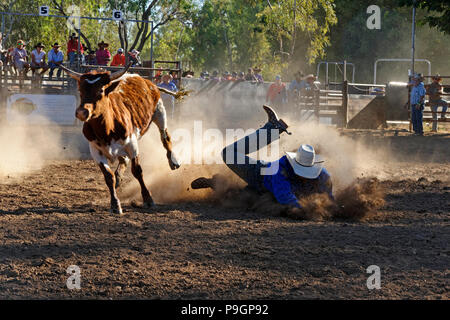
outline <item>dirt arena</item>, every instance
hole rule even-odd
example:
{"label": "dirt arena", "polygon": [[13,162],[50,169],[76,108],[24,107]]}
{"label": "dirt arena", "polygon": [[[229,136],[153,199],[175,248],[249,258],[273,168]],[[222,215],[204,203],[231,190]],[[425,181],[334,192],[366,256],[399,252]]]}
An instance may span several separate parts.
{"label": "dirt arena", "polygon": [[[449,134],[419,137],[392,131],[386,133],[358,131],[341,133],[353,139],[362,139],[373,147],[382,145],[396,151],[396,160],[383,166],[379,178],[386,195],[386,205],[367,221],[302,221],[267,215],[239,208],[224,208],[206,200],[161,204],[150,210],[140,208],[130,200],[123,200],[125,215],[120,217],[108,214],[109,196],[100,171],[91,160],[73,160],[45,161],[42,168],[19,177],[3,177],[0,186],[0,299],[112,298],[117,299],[388,299],[448,299],[448,285],[450,229]],[[377,264],[381,270],[381,290],[368,290],[366,267]],[[75,264],[81,269],[81,290],[68,290],[66,268]],[[132,177],[128,169],[125,181],[131,183]],[[160,188],[166,187],[160,180]]]}

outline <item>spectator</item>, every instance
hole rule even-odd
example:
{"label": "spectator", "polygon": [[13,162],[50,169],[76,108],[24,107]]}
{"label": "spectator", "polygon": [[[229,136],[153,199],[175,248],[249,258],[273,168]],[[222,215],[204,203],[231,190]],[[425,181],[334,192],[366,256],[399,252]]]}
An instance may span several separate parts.
{"label": "spectator", "polygon": [[247,74],[245,76],[245,80],[248,81],[256,81],[256,79],[253,72],[252,68],[248,68]]}
{"label": "spectator", "polygon": [[96,52],[96,57],[97,65],[107,66],[109,62],[111,59],[111,55],[107,47],[109,47],[109,44],[103,41],[99,43],[98,44],[99,49]]}
{"label": "spectator", "polygon": [[21,74],[26,75],[30,67],[30,65],[28,62],[28,57],[27,52],[24,47],[25,47],[25,43],[22,39],[17,42],[17,46],[14,50],[12,56],[13,54],[13,59],[16,70]]}
{"label": "spectator", "polygon": [[285,105],[287,99],[286,88],[285,84],[281,82],[281,77],[282,76],[278,75],[275,78],[275,82],[271,84],[267,92],[266,97],[266,102],[269,102],[271,106],[275,106],[281,108],[279,109],[283,109],[284,103]]}
{"label": "spectator", "polygon": [[231,79],[232,81],[236,81],[238,80],[238,76],[237,72],[233,71],[231,75]]}
{"label": "spectator", "polygon": [[54,69],[58,68],[57,74],[58,81],[60,79],[62,68],[61,70],[58,66],[62,64],[64,59],[64,55],[62,51],[60,51],[60,47],[62,47],[57,43],[53,43],[53,48],[49,51],[48,56],[48,65],[50,68],[49,75],[49,79],[51,80],[53,76]]}
{"label": "spectator", "polygon": [[221,80],[224,81],[229,81],[231,80],[231,76],[229,72],[228,71],[224,71],[222,75],[222,76]]}
{"label": "spectator", "polygon": [[6,55],[7,51],[5,50],[3,50],[2,42],[3,38],[3,35],[0,31],[0,56],[1,54],[0,67],[1,67],[5,64],[6,66]]}
{"label": "spectator", "polygon": [[257,67],[256,67],[252,70],[254,70],[254,76],[256,80],[258,83],[262,83],[264,82],[263,77],[261,73],[261,68]]}
{"label": "spectator", "polygon": [[142,66],[141,65],[141,63],[139,55],[141,53],[138,50],[134,49],[130,52],[129,53],[129,58],[132,63],[132,67]]}
{"label": "spectator", "polygon": [[88,55],[87,55],[85,60],[87,65],[97,65],[96,52],[92,50],[90,50]]}
{"label": "spectator", "polygon": [[301,91],[299,90],[306,88],[307,86],[306,81],[302,78],[304,78],[303,72],[302,71],[298,71],[295,75],[295,79],[291,82],[288,89],[290,93],[299,92]]}
{"label": "spectator", "polygon": [[200,75],[200,79],[203,80],[209,80],[209,73],[206,71],[202,71]]}
{"label": "spectator", "polygon": [[240,72],[237,78],[238,81],[245,81],[245,74],[244,72]]}
{"label": "spectator", "polygon": [[42,49],[46,48],[39,42],[34,48],[34,49],[31,54],[31,67],[33,78],[34,78],[36,69],[37,70],[42,69],[42,70],[39,75],[39,78],[47,71],[49,67],[46,63],[46,59],[45,58],[46,52]]}
{"label": "spectator", "polygon": [[[170,113],[171,111],[171,118],[174,119],[175,109],[175,101],[174,96],[163,93],[162,92],[161,97],[166,108]],[[162,76],[162,82],[159,86],[166,89],[176,92],[178,91],[177,87],[173,81],[173,77],[168,74],[166,74]]]}
{"label": "spectator", "polygon": [[423,82],[422,83],[423,79],[421,74],[415,74],[413,78],[412,84],[413,86],[411,90],[410,96],[411,112],[411,119],[414,131],[414,135],[418,135],[423,136],[423,118],[424,100],[426,92]]}
{"label": "spectator", "polygon": [[309,74],[304,78],[305,82],[305,89],[308,90],[318,89],[317,85],[315,84],[316,78],[313,74]]}
{"label": "spectator", "polygon": [[67,44],[67,53],[70,65],[74,65],[75,64],[75,60],[77,57],[77,55],[83,55],[84,51],[83,45],[80,44],[78,38],[75,33],[72,33]]}
{"label": "spectator", "polygon": [[111,63],[111,66],[125,66],[125,59],[124,50],[121,48],[119,48],[116,55],[115,54]]}
{"label": "spectator", "polygon": [[448,102],[444,100],[441,96],[443,92],[443,88],[441,84],[442,78],[438,73],[432,78],[433,80],[428,89],[429,101],[431,106],[433,118],[432,132],[437,132],[437,123],[438,121],[437,112],[438,107],[442,106],[441,120],[446,118],[445,114],[447,110],[448,106]]}
{"label": "spectator", "polygon": [[219,74],[220,73],[216,70],[214,71],[213,72],[212,77],[211,79],[216,81],[220,81]]}
{"label": "spectator", "polygon": [[155,83],[157,84],[161,82],[162,81],[161,77],[162,79],[162,67],[159,67],[155,75]]}

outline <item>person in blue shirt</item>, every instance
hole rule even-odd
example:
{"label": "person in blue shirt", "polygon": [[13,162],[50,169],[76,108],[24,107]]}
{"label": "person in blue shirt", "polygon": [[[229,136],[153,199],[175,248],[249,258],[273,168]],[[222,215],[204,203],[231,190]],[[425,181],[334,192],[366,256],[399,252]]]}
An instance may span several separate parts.
{"label": "person in blue shirt", "polygon": [[411,112],[411,120],[413,127],[414,134],[417,135],[423,136],[423,118],[424,102],[426,91],[423,82],[423,78],[421,74],[415,74],[412,80],[412,84],[413,86],[411,90],[410,96]]}
{"label": "person in blue shirt", "polygon": [[[331,176],[323,165],[324,161],[320,156],[316,154],[313,146],[303,143],[296,152],[288,152],[277,161],[267,162],[250,158],[248,154],[256,151],[279,139],[280,134],[284,132],[291,134],[287,131],[288,125],[277,116],[274,110],[268,106],[262,106],[268,115],[268,122],[260,129],[226,147],[222,151],[222,157],[227,166],[236,174],[247,183],[249,188],[259,193],[270,192],[278,203],[292,207],[301,208],[299,200],[303,197],[316,193],[326,193],[333,200]],[[211,178],[200,177],[191,182],[192,189],[213,188],[217,187],[215,177]]]}
{"label": "person in blue shirt", "polygon": [[[171,95],[163,93],[161,93],[161,97],[166,108],[171,114],[171,119],[174,119],[175,111],[175,98]],[[172,75],[166,74],[162,76],[162,81],[158,86],[169,90],[173,92],[177,92],[179,90],[178,89],[173,81]]]}

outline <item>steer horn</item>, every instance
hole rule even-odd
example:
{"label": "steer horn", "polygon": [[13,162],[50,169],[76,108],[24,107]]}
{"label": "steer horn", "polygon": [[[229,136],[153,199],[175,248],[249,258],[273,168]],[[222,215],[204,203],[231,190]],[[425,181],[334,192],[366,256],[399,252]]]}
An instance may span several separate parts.
{"label": "steer horn", "polygon": [[121,70],[115,72],[110,75],[110,81],[113,81],[119,78],[127,72],[130,67],[131,67],[132,63],[129,63],[126,67]]}
{"label": "steer horn", "polygon": [[79,81],[82,75],[83,74],[78,73],[67,68],[61,64],[60,66],[59,64],[59,68],[63,69],[70,77],[78,81]]}

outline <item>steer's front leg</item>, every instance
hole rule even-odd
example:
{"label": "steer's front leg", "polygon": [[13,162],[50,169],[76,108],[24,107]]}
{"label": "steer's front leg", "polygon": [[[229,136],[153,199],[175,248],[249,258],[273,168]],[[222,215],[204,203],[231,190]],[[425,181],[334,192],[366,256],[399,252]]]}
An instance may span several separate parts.
{"label": "steer's front leg", "polygon": [[104,176],[105,180],[106,183],[109,189],[111,198],[111,209],[110,209],[112,213],[120,214],[121,215],[123,213],[122,210],[119,198],[118,199],[115,187],[116,179],[114,173],[108,165],[103,163],[99,163],[99,166]]}

